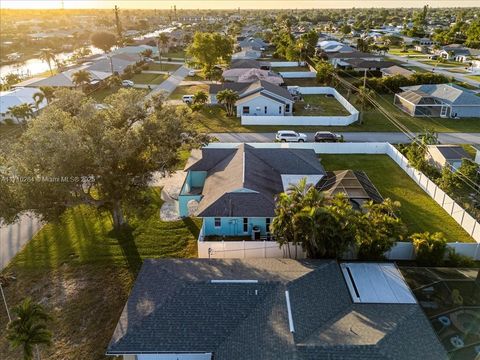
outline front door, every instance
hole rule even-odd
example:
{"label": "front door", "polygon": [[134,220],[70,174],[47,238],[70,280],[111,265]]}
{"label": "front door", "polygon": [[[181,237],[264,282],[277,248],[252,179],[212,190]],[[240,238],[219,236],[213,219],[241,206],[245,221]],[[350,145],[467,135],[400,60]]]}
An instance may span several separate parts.
{"label": "front door", "polygon": [[448,107],[446,106],[442,106],[441,108],[440,117],[444,118],[448,116]]}

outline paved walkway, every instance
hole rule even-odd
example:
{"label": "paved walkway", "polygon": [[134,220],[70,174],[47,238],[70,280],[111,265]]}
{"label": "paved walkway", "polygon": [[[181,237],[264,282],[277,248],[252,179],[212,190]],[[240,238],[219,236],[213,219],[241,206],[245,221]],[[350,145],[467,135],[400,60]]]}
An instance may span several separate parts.
{"label": "paved walkway", "polygon": [[185,180],[186,174],[184,171],[177,171],[164,177],[161,173],[156,173],[149,185],[162,188],[161,198],[164,202],[160,210],[160,219],[163,221],[176,221],[180,219],[178,208],[178,198],[183,184]]}
{"label": "paved walkway", "polygon": [[164,92],[165,94],[170,95],[176,88],[185,78],[188,74],[189,70],[186,66],[182,66],[173,73],[173,74],[160,84],[155,87],[152,87],[153,90],[147,95],[147,98],[155,94],[160,92]]}
{"label": "paved walkway", "polygon": [[149,70],[143,70],[142,73],[151,74],[165,74],[170,75],[170,72],[169,71],[165,71]]}
{"label": "paved walkway", "polygon": [[201,85],[208,84],[206,85],[215,84],[220,84],[220,82],[214,81],[204,80],[206,81],[193,81],[185,80],[180,83],[181,86]]}
{"label": "paved walkway", "polygon": [[[402,133],[398,132],[338,132],[344,136],[345,141],[352,142],[379,142],[402,143],[408,143],[409,141],[408,137]],[[210,135],[217,138],[221,142],[273,142],[275,139],[275,133],[211,133]],[[440,143],[449,144],[480,144],[480,133],[439,133],[438,135]],[[307,141],[314,141],[314,132],[310,133],[306,133],[307,137]]]}
{"label": "paved walkway", "polygon": [[466,74],[452,72],[447,68],[441,68],[437,66],[434,66],[420,62],[411,58],[406,58],[402,56],[387,54],[386,56],[401,62],[414,66],[419,67],[426,70],[431,71],[434,69],[434,73],[436,73],[455,78],[456,80],[467,83],[480,89],[480,82],[468,78],[467,76],[472,75],[471,73],[464,73]]}

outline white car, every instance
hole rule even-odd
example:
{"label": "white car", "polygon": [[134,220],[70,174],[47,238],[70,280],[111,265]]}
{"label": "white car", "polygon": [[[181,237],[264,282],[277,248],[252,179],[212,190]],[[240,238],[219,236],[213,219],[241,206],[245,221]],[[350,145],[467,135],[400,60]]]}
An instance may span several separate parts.
{"label": "white car", "polygon": [[123,80],[122,83],[122,87],[132,87],[134,86],[134,82],[130,80]]}
{"label": "white car", "polygon": [[278,131],[275,137],[277,141],[284,142],[305,142],[307,139],[307,135],[303,133],[298,133],[294,131],[286,130],[282,130],[284,131]]}
{"label": "white car", "polygon": [[190,77],[192,77],[196,75],[196,74],[195,70],[189,70],[188,75]]}
{"label": "white car", "polygon": [[192,104],[194,101],[194,95],[183,95],[182,97],[182,101],[187,104]]}

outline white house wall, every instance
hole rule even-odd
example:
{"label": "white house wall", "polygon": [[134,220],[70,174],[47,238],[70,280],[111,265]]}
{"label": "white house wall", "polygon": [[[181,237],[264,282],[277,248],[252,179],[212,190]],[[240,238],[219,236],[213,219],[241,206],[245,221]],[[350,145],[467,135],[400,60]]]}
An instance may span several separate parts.
{"label": "white house wall", "polygon": [[[242,117],[243,109],[244,106],[248,106],[250,110],[249,116],[271,116],[280,117],[284,115],[285,111],[285,105],[279,102],[260,95],[259,95],[243,101],[239,100],[237,103],[237,117]],[[265,114],[265,105],[267,107],[267,111]],[[279,113],[279,108],[282,110]],[[292,108],[292,105],[289,107]]]}

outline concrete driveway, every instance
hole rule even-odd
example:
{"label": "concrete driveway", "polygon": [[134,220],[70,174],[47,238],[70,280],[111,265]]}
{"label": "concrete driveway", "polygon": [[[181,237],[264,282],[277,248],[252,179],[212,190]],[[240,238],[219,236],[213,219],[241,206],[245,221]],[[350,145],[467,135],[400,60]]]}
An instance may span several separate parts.
{"label": "concrete driveway", "polygon": [[160,84],[153,88],[151,92],[147,96],[147,98],[157,93],[163,92],[169,96],[176,88],[185,78],[187,76],[190,69],[184,66],[179,67],[173,74]]}

